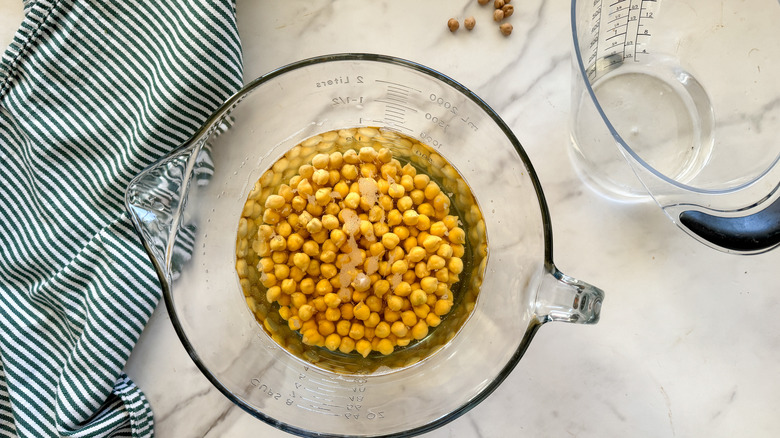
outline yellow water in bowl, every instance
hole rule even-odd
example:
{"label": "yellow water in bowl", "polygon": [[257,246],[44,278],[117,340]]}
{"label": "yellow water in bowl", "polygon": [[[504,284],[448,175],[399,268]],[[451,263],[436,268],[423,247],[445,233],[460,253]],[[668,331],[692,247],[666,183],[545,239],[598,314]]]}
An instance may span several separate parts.
{"label": "yellow water in bowl", "polygon": [[483,216],[470,189],[457,170],[440,154],[423,143],[394,131],[365,127],[326,132],[307,139],[287,151],[262,175],[248,195],[239,222],[236,244],[236,271],[248,306],[269,336],[282,347],[307,362],[334,372],[367,373],[408,366],[424,359],[447,343],[466,321],[476,305],[487,257],[487,242]]}

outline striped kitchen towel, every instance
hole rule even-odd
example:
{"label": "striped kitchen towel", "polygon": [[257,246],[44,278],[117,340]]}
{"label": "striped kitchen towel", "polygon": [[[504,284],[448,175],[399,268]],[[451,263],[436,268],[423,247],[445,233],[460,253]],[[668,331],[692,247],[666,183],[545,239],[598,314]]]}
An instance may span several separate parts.
{"label": "striped kitchen towel", "polygon": [[233,0],[109,1],[25,1],[25,20],[0,61],[0,436],[44,437],[153,436],[153,414],[142,392],[123,372],[125,362],[161,296],[157,278],[125,212],[123,202],[125,188],[134,175],[191,136],[214,109],[242,86],[242,61]]}

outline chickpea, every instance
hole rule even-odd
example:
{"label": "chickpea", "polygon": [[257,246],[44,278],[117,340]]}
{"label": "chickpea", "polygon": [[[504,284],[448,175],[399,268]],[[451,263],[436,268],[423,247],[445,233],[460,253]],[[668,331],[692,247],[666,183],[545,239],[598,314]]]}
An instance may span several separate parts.
{"label": "chickpea", "polygon": [[[358,164],[360,161],[356,150],[352,149],[349,149],[343,153],[343,159],[345,163],[350,164]],[[350,135],[355,135],[353,134],[347,134]]]}
{"label": "chickpea", "polygon": [[[419,306],[427,302],[427,296],[425,291],[421,289],[416,290],[412,291],[409,298],[412,306]],[[430,278],[429,276],[425,278]]]}
{"label": "chickpea", "polygon": [[403,281],[397,285],[393,291],[393,293],[399,297],[403,297],[410,296],[408,295],[412,292],[411,286],[408,282]]}
{"label": "chickpea", "polygon": [[429,216],[425,214],[418,214],[418,220],[415,228],[421,231],[425,231],[429,229],[430,227],[431,222]]}
{"label": "chickpea", "polygon": [[342,339],[338,334],[332,333],[325,338],[325,347],[331,351],[335,351],[340,347]]}
{"label": "chickpea", "polygon": [[403,305],[403,300],[402,296],[394,295],[387,298],[387,307],[393,311],[400,311]]}
{"label": "chickpea", "polygon": [[424,191],[420,189],[415,189],[410,192],[409,196],[412,201],[413,201],[413,205],[419,205],[423,203],[424,203],[425,199]]}
{"label": "chickpea", "polygon": [[408,310],[407,310],[401,313],[401,321],[407,326],[411,327],[417,324],[418,319],[414,311]]}
{"label": "chickpea", "polygon": [[324,346],[324,338],[318,333],[316,329],[311,329],[303,332],[302,341],[304,344],[311,345],[319,345],[321,342]]}
{"label": "chickpea", "polygon": [[[420,282],[421,289],[424,293],[431,294],[436,292],[439,282],[437,278],[428,276],[421,279]],[[415,304],[413,299],[413,305],[418,305],[425,301]]]}
{"label": "chickpea", "polygon": [[332,292],[328,292],[330,293],[326,293],[324,297],[323,297],[325,304],[328,308],[334,308],[338,307],[341,303],[342,302],[338,295]]}
{"label": "chickpea", "polygon": [[371,311],[372,312],[380,312],[382,309],[383,305],[382,300],[378,297],[374,295],[370,295],[365,299],[365,303]]}
{"label": "chickpea", "polygon": [[282,294],[281,289],[279,286],[272,286],[267,289],[266,295],[266,299],[270,302],[272,303],[277,301],[281,295]]}
{"label": "chickpea", "polygon": [[356,292],[364,292],[368,290],[371,286],[371,282],[369,277],[364,273],[359,273],[356,277],[351,284]]}
{"label": "chickpea", "polygon": [[406,273],[408,270],[408,263],[404,260],[397,260],[392,263],[391,268],[391,273],[394,274],[398,274],[402,275]]}
{"label": "chickpea", "polygon": [[355,342],[352,338],[348,337],[344,336],[346,337],[342,337],[340,346],[339,347],[339,351],[345,354],[351,353],[355,348]]}
{"label": "chickpea", "polygon": [[351,325],[348,335],[351,339],[359,340],[363,338],[365,331],[364,326],[361,324],[356,322]]}
{"label": "chickpea", "polygon": [[350,193],[349,188],[349,187],[345,181],[340,181],[335,184],[333,188],[333,192],[338,195],[338,199],[343,199]]}
{"label": "chickpea", "polygon": [[341,174],[345,180],[353,180],[357,179],[358,175],[358,169],[355,165],[351,164],[347,164],[342,167],[341,172]]}
{"label": "chickpea", "polygon": [[305,295],[301,292],[295,292],[291,294],[291,305],[297,309],[306,304],[307,303],[307,299]]}
{"label": "chickpea", "polygon": [[349,335],[349,331],[351,327],[351,322],[346,319],[342,319],[336,323],[336,333],[343,337]]}
{"label": "chickpea", "polygon": [[[407,211],[415,211],[411,210],[415,204],[412,199],[409,195],[405,195],[399,199],[396,203],[397,208],[399,212],[404,213]],[[411,192],[411,190],[408,191]]]}
{"label": "chickpea", "polygon": [[330,308],[330,307],[325,310],[325,319],[334,323],[340,321],[342,316],[340,310],[337,308]]}
{"label": "chickpea", "polygon": [[374,240],[375,236],[373,234],[373,224],[368,220],[360,220],[359,230],[361,235],[368,239]]}
{"label": "chickpea", "polygon": [[[387,213],[387,225],[390,227],[397,225],[401,223],[403,218],[401,213],[398,209],[393,209]],[[371,216],[369,216],[369,220],[371,220]]]}
{"label": "chickpea", "polygon": [[372,147],[366,146],[359,149],[358,156],[361,161],[366,163],[375,161],[378,155],[377,151]]}
{"label": "chickpea", "polygon": [[429,234],[440,237],[445,237],[448,233],[449,230],[445,224],[441,221],[437,221],[432,223],[429,229]]}
{"label": "chickpea", "polygon": [[385,338],[391,334],[391,325],[384,321],[380,321],[375,328],[375,336],[381,338]]}
{"label": "chickpea", "polygon": [[448,238],[452,243],[461,245],[465,244],[466,239],[465,232],[462,228],[456,227],[451,229],[448,234]]}
{"label": "chickpea", "polygon": [[435,182],[431,181],[426,186],[424,190],[424,193],[425,199],[429,200],[433,200],[441,191],[439,187]]}
{"label": "chickpea", "polygon": [[408,209],[403,212],[402,220],[404,224],[408,226],[412,226],[416,225],[419,219],[419,215],[416,211],[411,209]]}
{"label": "chickpea", "polygon": [[371,342],[366,340],[367,339],[362,339],[358,341],[357,341],[355,347],[356,351],[364,357],[367,357],[370,352],[371,352],[372,348]]}
{"label": "chickpea", "polygon": [[335,324],[331,321],[326,320],[328,319],[324,319],[318,322],[318,330],[320,334],[324,337],[329,335],[335,332]]}
{"label": "chickpea", "polygon": [[285,205],[286,201],[282,196],[278,195],[271,195],[266,199],[265,206],[268,209],[276,209],[276,210],[280,209]]}
{"label": "chickpea", "polygon": [[434,314],[441,316],[447,314],[450,310],[452,306],[452,301],[440,299],[435,303],[434,308]]}
{"label": "chickpea", "polygon": [[[379,314],[376,312],[371,312],[368,317],[364,322],[366,329],[370,328],[374,328],[379,324],[381,320]],[[365,334],[368,336],[368,333]]]}
{"label": "chickpea", "polygon": [[[381,206],[375,205],[370,208],[367,218],[369,223],[375,223],[381,221],[385,213]],[[388,225],[392,225],[392,219],[388,219]]]}
{"label": "chickpea", "polygon": [[326,154],[316,154],[312,159],[312,166],[317,169],[324,169],[328,167],[330,157]]}
{"label": "chickpea", "polygon": [[392,233],[399,237],[402,241],[406,241],[410,236],[410,232],[408,228],[404,226],[397,226],[392,229]]}
{"label": "chickpea", "polygon": [[419,261],[415,266],[414,271],[417,277],[419,278],[423,278],[429,276],[431,271],[430,270],[426,261]]}
{"label": "chickpea", "polygon": [[340,306],[340,310],[342,315],[342,318],[348,321],[353,319],[354,317],[354,305],[348,302]]}
{"label": "chickpea", "polygon": [[[296,196],[292,199],[291,203],[291,207],[296,211],[300,211],[299,212],[305,209],[307,205],[307,200],[301,196]],[[265,221],[265,216],[264,219]]]}
{"label": "chickpea", "polygon": [[374,224],[373,228],[373,232],[376,237],[381,237],[385,234],[389,232],[389,228],[388,225],[383,223],[378,222]]}
{"label": "chickpea", "polygon": [[424,320],[430,312],[430,306],[427,305],[427,303],[423,303],[418,306],[413,306],[412,309],[415,314],[420,320]]}
{"label": "chickpea", "polygon": [[441,237],[433,235],[428,235],[423,241],[423,246],[428,253],[435,253],[440,246],[442,241]]}
{"label": "chickpea", "polygon": [[453,18],[450,18],[447,23],[447,25],[450,31],[453,32],[457,31],[459,27],[459,23],[457,19]]}
{"label": "chickpea", "polygon": [[462,259],[455,257],[451,257],[447,264],[448,269],[454,274],[456,275],[460,274],[463,270],[463,263]]}
{"label": "chickpea", "polygon": [[400,238],[396,234],[388,232],[383,234],[381,238],[382,245],[387,249],[391,250],[397,247],[400,242]]}
{"label": "chickpea", "polygon": [[330,237],[331,241],[335,244],[336,247],[340,247],[346,242],[347,238],[346,234],[340,229],[335,229],[330,232]]}
{"label": "chickpea", "polygon": [[436,211],[444,211],[448,212],[450,206],[449,199],[444,193],[440,192],[433,200],[433,206]]}
{"label": "chickpea", "polygon": [[282,292],[289,295],[296,291],[297,285],[295,280],[291,278],[286,278],[288,279],[283,279],[281,282],[281,288]]}
{"label": "chickpea", "polygon": [[395,347],[389,339],[385,338],[380,340],[377,344],[375,348],[378,352],[384,355],[388,355],[392,353]]}
{"label": "chickpea", "polygon": [[[441,283],[448,283],[450,278],[449,273],[450,275],[450,271],[446,269],[441,269],[437,271],[436,270],[435,276],[436,280]],[[438,284],[436,288],[438,291]]]}
{"label": "chickpea", "polygon": [[384,194],[380,196],[378,201],[380,206],[386,211],[388,211],[392,210],[394,206],[394,202],[392,197],[388,194]]}
{"label": "chickpea", "polygon": [[358,209],[360,202],[360,197],[359,193],[353,192],[349,192],[344,199],[344,206],[353,210]]}
{"label": "chickpea", "polygon": [[296,252],[293,257],[293,262],[295,266],[302,270],[306,270],[311,260],[309,255],[305,253],[301,252]]}
{"label": "chickpea", "polygon": [[304,242],[303,238],[300,234],[294,233],[287,237],[286,248],[291,251],[296,251],[300,249]]}
{"label": "chickpea", "polygon": [[444,268],[446,263],[444,259],[437,255],[430,256],[426,265],[429,271],[433,271]]}
{"label": "chickpea", "polygon": [[303,322],[310,320],[314,314],[315,309],[310,305],[306,304],[298,308],[298,316]]}
{"label": "chickpea", "polygon": [[424,320],[420,320],[412,327],[411,332],[413,339],[420,340],[424,338],[428,335],[429,328],[427,324]]}
{"label": "chickpea", "polygon": [[396,199],[402,198],[405,194],[405,189],[403,185],[396,183],[392,183],[394,184],[390,184],[388,191],[388,195],[393,198]]}
{"label": "chickpea", "polygon": [[354,308],[354,316],[356,319],[365,321],[369,318],[371,311],[369,307],[365,303],[361,301]]}
{"label": "chickpea", "polygon": [[406,336],[408,332],[408,329],[406,325],[401,321],[396,321],[394,322],[393,322],[390,329],[391,333],[400,338],[402,338]]}
{"label": "chickpea", "polygon": [[330,292],[332,292],[333,288],[333,287],[328,280],[324,279],[318,281],[315,287],[315,292],[319,295],[324,295]]}

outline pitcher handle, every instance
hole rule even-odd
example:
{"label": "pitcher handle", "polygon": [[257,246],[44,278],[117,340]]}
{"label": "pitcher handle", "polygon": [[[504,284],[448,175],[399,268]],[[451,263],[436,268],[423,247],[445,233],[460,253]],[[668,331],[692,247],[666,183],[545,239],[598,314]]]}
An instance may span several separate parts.
{"label": "pitcher handle", "polygon": [[695,210],[688,210],[681,212],[679,216],[680,224],[701,239],[710,244],[730,252],[747,254],[765,252],[774,248],[780,244],[780,197],[763,210],[749,215],[731,217],[719,216]]}
{"label": "pitcher handle", "polygon": [[542,323],[553,321],[560,321],[581,324],[594,324],[599,321],[601,307],[604,296],[604,292],[600,289],[587,283],[568,276],[559,271],[554,265],[550,265],[545,273],[536,298],[535,306],[537,317]]}

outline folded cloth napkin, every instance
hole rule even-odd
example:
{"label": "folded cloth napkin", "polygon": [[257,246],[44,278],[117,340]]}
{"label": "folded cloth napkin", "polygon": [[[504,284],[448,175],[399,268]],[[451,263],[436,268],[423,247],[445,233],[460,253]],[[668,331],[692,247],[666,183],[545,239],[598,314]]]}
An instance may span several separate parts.
{"label": "folded cloth napkin", "polygon": [[213,111],[242,85],[242,58],[235,18],[235,5],[232,0],[190,1],[92,1],[53,0],[25,2],[25,20],[0,61],[0,436],[44,437],[153,436],[153,414],[142,392],[123,372],[124,364],[161,295],[158,280],[123,208],[124,189],[135,174],[189,138]]}

